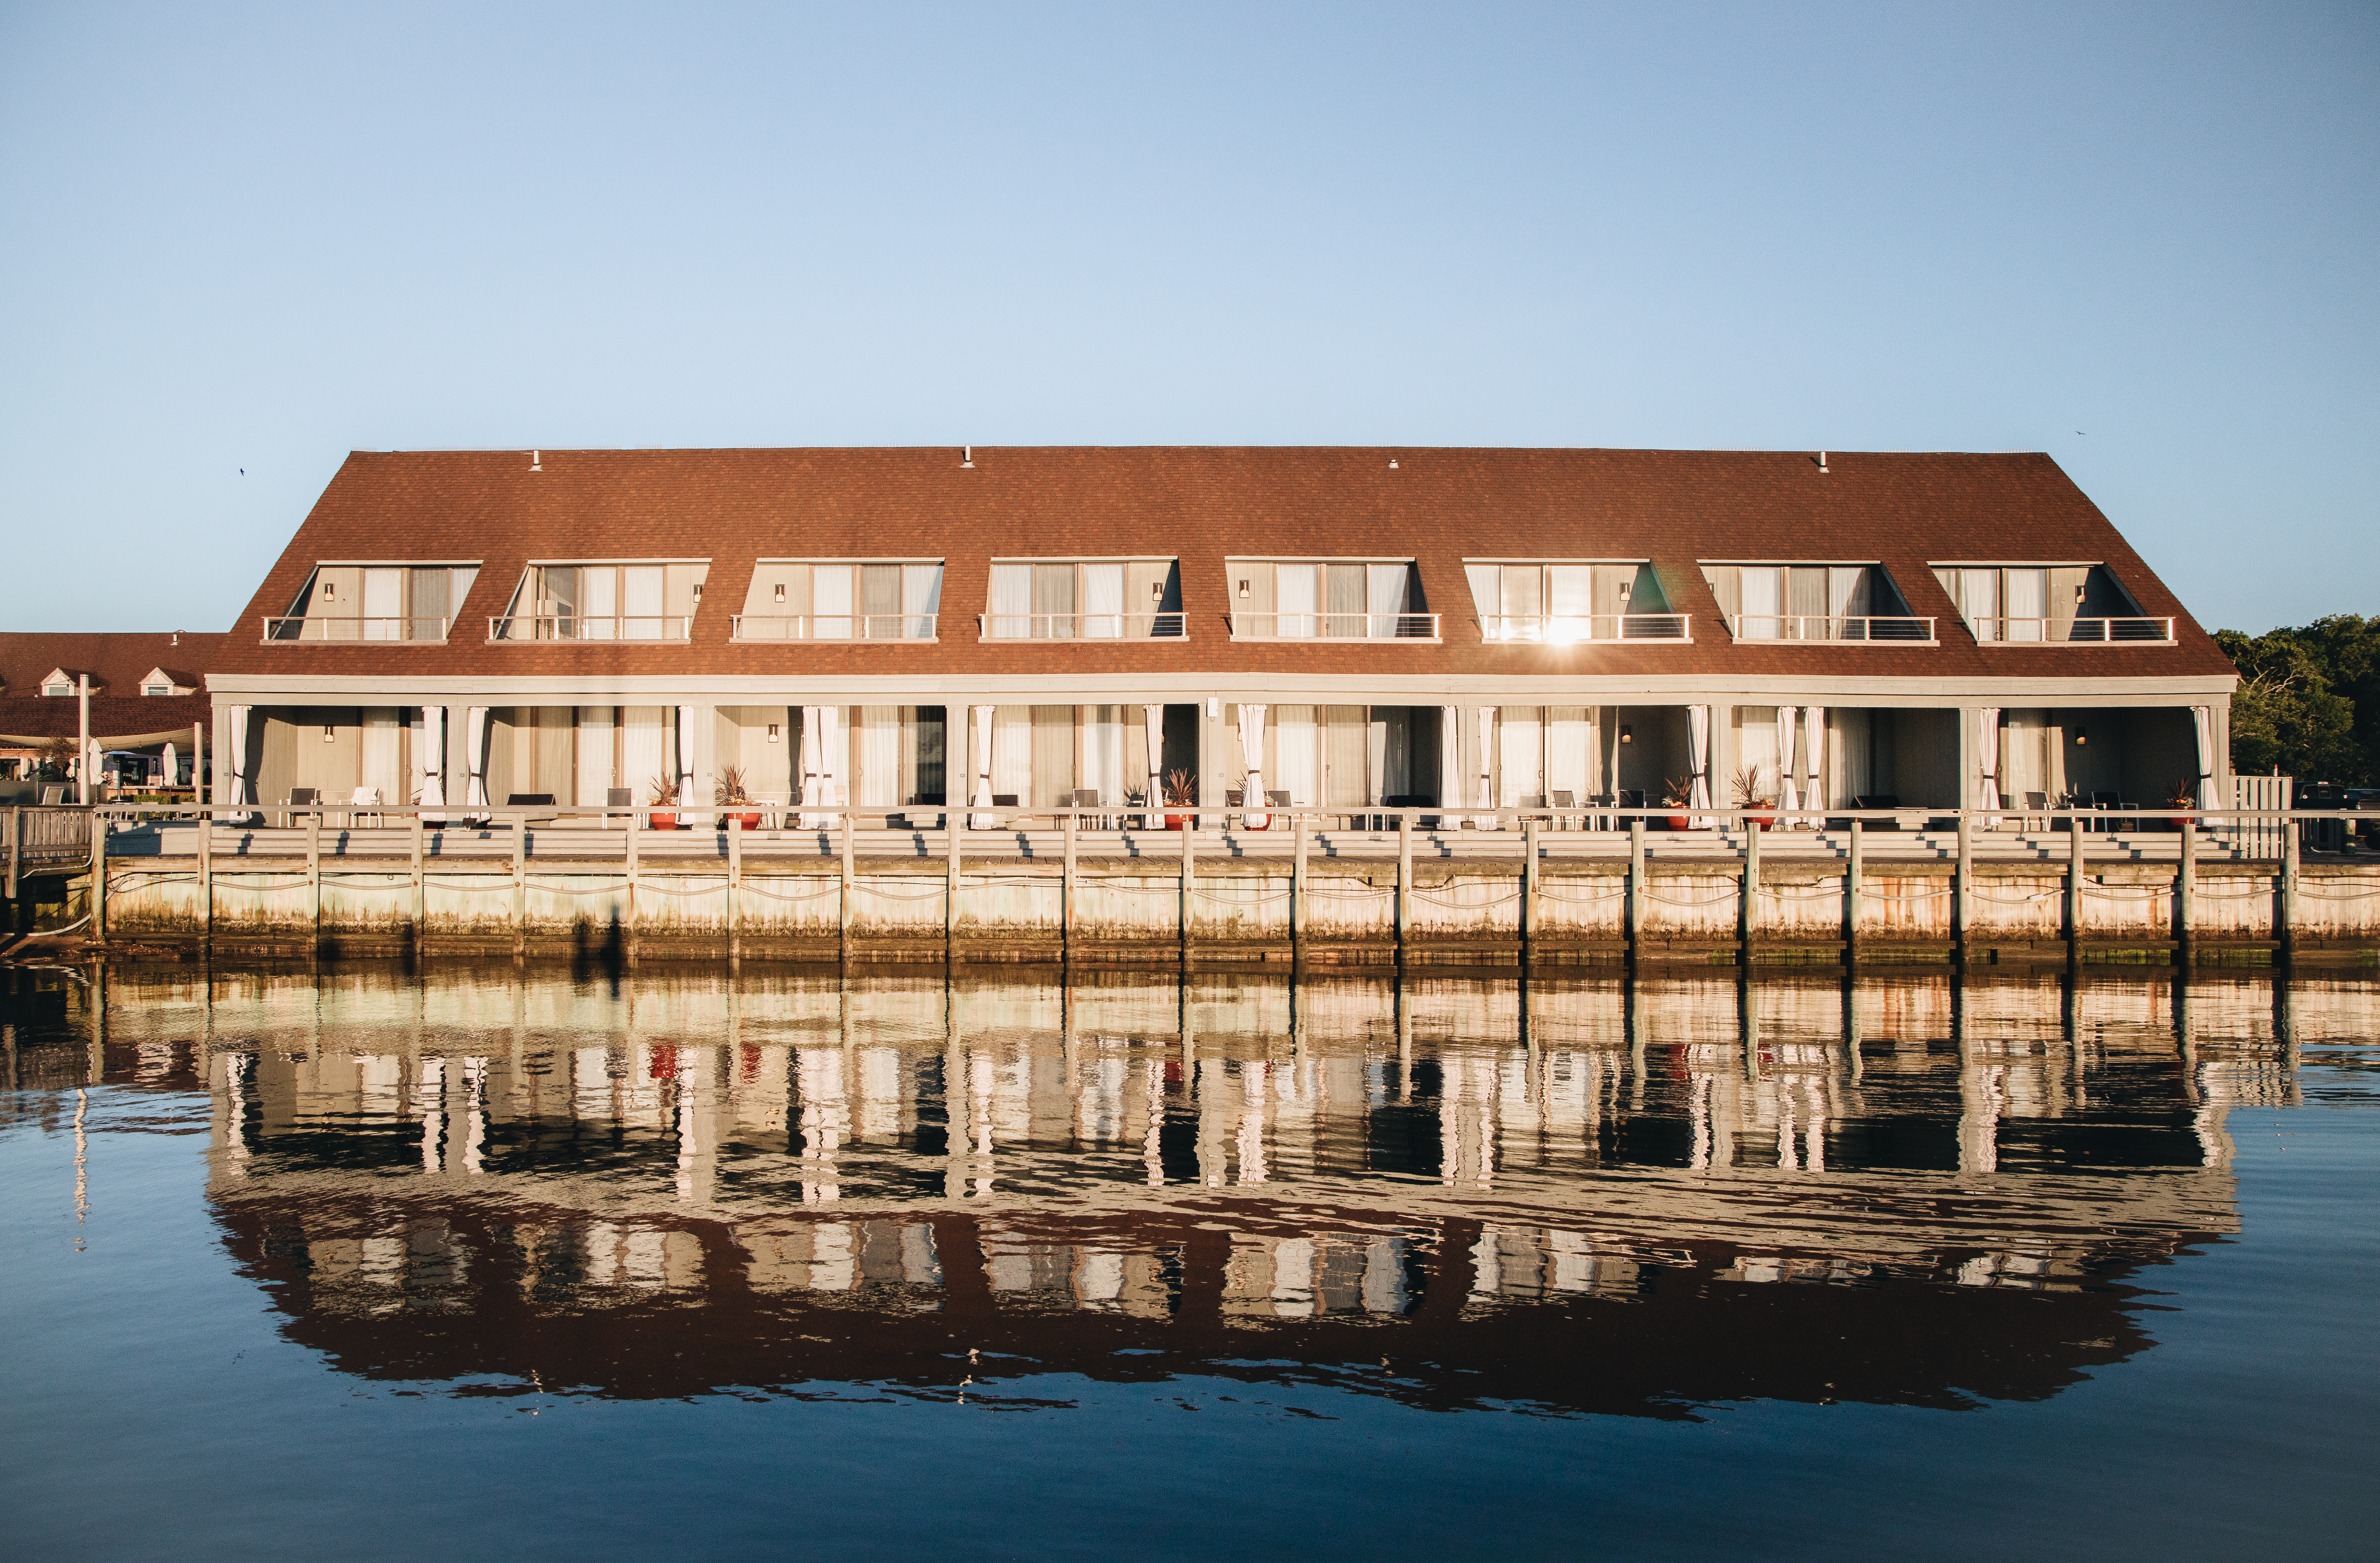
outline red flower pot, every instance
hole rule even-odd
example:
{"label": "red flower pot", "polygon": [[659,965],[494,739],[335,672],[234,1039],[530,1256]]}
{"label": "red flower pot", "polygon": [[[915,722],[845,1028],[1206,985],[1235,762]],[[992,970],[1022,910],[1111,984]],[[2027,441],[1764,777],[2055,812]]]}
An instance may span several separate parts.
{"label": "red flower pot", "polygon": [[1691,821],[1689,816],[1683,813],[1668,815],[1664,822],[1668,830],[1682,832],[1691,830]]}
{"label": "red flower pot", "polygon": [[1184,829],[1191,817],[1185,813],[1169,813],[1165,817],[1165,829],[1172,830],[1179,830]]}
{"label": "red flower pot", "polygon": [[747,831],[758,830],[760,827],[762,818],[761,811],[753,810],[749,811],[738,811],[725,817],[740,821],[743,830]]}
{"label": "red flower pot", "polygon": [[649,828],[661,830],[673,830],[678,828],[677,815],[674,812],[654,811],[650,814],[647,821]]}

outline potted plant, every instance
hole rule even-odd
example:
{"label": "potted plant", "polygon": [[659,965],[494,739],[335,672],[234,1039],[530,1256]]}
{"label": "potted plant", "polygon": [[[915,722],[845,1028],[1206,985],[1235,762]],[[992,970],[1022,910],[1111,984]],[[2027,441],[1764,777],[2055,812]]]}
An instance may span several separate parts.
{"label": "potted plant", "polygon": [[2198,805],[2196,778],[2182,775],[2169,782],[2165,789],[2167,806],[2174,811],[2168,818],[2177,831],[2187,832],[2193,827]]}
{"label": "potted plant", "polygon": [[1766,773],[1762,767],[1754,766],[1736,769],[1730,779],[1731,800],[1737,808],[1743,811],[1747,826],[1765,831],[1772,828],[1774,820],[1775,795],[1766,785]]}
{"label": "potted plant", "polygon": [[1186,769],[1176,769],[1167,774],[1164,780],[1164,801],[1168,808],[1165,829],[1179,830],[1187,828],[1194,818],[1190,813],[1172,811],[1194,807],[1198,802],[1196,779],[1192,771]]}
{"label": "potted plant", "polygon": [[[1691,782],[1687,779],[1666,778],[1661,801],[1662,806],[1682,811],[1691,800]],[[1690,817],[1682,812],[1675,812],[1667,817],[1663,822],[1667,830],[1673,831],[1684,831],[1691,829],[1692,823]]]}
{"label": "potted plant", "polygon": [[646,821],[649,827],[655,830],[675,830],[679,826],[675,808],[678,799],[678,784],[674,781],[655,776],[647,785],[650,794],[650,808]]}
{"label": "potted plant", "polygon": [[714,790],[714,802],[727,811],[722,815],[722,830],[729,818],[737,819],[747,831],[759,830],[762,817],[759,808],[748,806],[754,802],[748,795],[744,769],[731,764],[720,769]]}

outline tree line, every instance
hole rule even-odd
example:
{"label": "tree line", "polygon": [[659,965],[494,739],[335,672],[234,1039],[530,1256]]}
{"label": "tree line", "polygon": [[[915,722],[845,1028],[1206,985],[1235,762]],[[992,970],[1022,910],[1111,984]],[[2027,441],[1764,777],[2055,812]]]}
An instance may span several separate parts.
{"label": "tree line", "polygon": [[2235,630],[2216,630],[2214,637],[2237,666],[2241,681],[2231,704],[2230,748],[2233,769],[2239,774],[2266,774],[2276,770],[2306,782],[2330,782],[2350,786],[2380,785],[2380,617],[2339,614],[2252,636]]}

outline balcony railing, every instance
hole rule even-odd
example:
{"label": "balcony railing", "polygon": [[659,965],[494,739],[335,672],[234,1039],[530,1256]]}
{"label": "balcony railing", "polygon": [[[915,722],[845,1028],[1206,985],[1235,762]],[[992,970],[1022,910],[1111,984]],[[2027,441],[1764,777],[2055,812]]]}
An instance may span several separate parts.
{"label": "balcony railing", "polygon": [[1672,613],[1629,613],[1621,614],[1490,615],[1481,618],[1484,640],[1490,643],[1572,644],[1629,640],[1691,641],[1690,615]]}
{"label": "balcony railing", "polygon": [[1398,612],[1375,614],[1335,612],[1234,612],[1229,616],[1233,640],[1269,640],[1322,638],[1394,638],[1435,641],[1439,638],[1440,615],[1424,612]]}
{"label": "balcony railing", "polygon": [[263,642],[412,642],[443,643],[447,638],[452,621],[442,617],[387,617],[346,618],[292,616],[262,619]]}
{"label": "balcony railing", "polygon": [[1888,642],[1902,644],[1937,644],[1937,621],[1932,617],[1899,615],[1869,615],[1852,616],[1739,614],[1730,618],[1730,628],[1737,640]]}
{"label": "balcony railing", "polygon": [[491,617],[489,641],[682,641],[690,639],[691,616],[667,615],[616,615],[601,616],[560,614],[552,615],[512,615]]}
{"label": "balcony railing", "polygon": [[2041,644],[2127,642],[2140,644],[2173,644],[2175,620],[2170,617],[2076,617],[2072,618],[1989,617],[1969,620],[1969,625],[1979,643]]}
{"label": "balcony railing", "polygon": [[933,640],[937,636],[938,614],[894,613],[891,614],[800,615],[735,615],[731,621],[731,638],[739,642],[770,642]]}
{"label": "balcony railing", "polygon": [[978,615],[979,632],[983,639],[1148,638],[1181,638],[1186,636],[1186,614],[1176,612],[1150,613],[997,613]]}

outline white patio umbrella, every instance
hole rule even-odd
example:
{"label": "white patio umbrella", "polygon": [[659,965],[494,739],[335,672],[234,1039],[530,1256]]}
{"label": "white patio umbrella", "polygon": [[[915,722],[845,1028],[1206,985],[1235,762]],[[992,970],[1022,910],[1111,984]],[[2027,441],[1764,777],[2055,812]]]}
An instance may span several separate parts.
{"label": "white patio umbrella", "polygon": [[1779,761],[1779,794],[1778,801],[1780,813],[1788,815],[1801,807],[1795,776],[1795,747],[1799,708],[1781,705],[1778,709],[1776,724]]}
{"label": "white patio umbrella", "polygon": [[175,744],[169,742],[164,746],[162,762],[164,771],[163,785],[169,788],[176,784],[178,777],[178,750]]}
{"label": "white patio umbrella", "polygon": [[1269,822],[1262,769],[1265,722],[1268,708],[1265,704],[1242,703],[1239,707],[1238,733],[1245,769],[1243,827],[1251,830],[1268,829]]}

